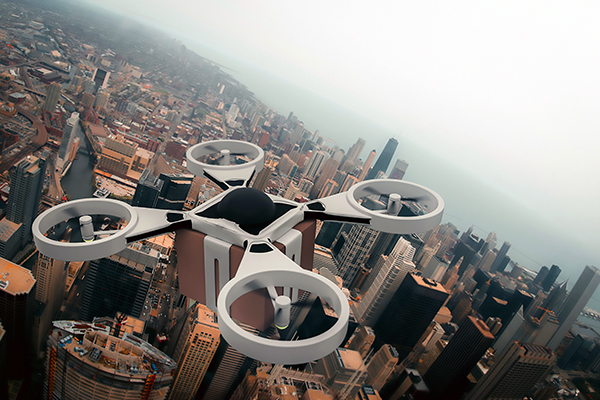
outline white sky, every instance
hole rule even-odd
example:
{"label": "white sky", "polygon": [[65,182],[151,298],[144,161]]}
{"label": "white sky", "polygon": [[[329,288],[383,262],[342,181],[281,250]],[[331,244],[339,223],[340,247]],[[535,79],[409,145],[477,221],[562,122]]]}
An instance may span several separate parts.
{"label": "white sky", "polygon": [[575,235],[595,256],[600,256],[599,212],[600,134],[600,1],[379,1],[375,4],[365,1],[229,1],[87,0],[93,3],[149,19],[172,30],[182,32],[219,51],[226,53],[380,122],[394,133],[402,130],[404,135],[438,153],[443,153],[466,169],[476,164],[478,173],[500,190],[520,197],[543,213],[555,217],[555,221],[568,235]]}

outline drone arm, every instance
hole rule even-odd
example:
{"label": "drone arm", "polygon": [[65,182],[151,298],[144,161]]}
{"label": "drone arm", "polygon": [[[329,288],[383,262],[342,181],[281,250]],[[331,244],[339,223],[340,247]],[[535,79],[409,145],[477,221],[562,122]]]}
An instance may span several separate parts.
{"label": "drone arm", "polygon": [[127,243],[130,243],[154,237],[180,229],[192,229],[192,222],[186,213],[178,211],[157,209],[138,207],[133,207],[138,216],[137,225],[130,231],[126,237]]}

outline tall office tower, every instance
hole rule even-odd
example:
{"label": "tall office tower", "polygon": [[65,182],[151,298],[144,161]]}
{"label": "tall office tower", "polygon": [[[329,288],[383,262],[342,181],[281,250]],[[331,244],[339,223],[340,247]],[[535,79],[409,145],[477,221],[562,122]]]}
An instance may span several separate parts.
{"label": "tall office tower", "polygon": [[[230,399],[237,386],[241,383],[245,376],[247,371],[256,365],[256,361],[242,354],[231,346],[223,339],[219,345],[198,390],[196,397],[200,399],[222,400],[226,400]],[[261,333],[256,329],[244,324],[239,324],[243,329],[253,334],[259,335]]]}
{"label": "tall office tower", "polygon": [[327,248],[331,248],[338,234],[342,228],[343,223],[339,222],[331,221],[324,221],[322,226],[315,240],[315,244],[323,246]]}
{"label": "tall office tower", "polygon": [[355,163],[359,159],[360,155],[362,152],[366,143],[362,138],[358,138],[357,142],[349,148],[347,155],[347,158],[350,162]]}
{"label": "tall office tower", "polygon": [[273,172],[271,168],[265,166],[257,175],[252,185],[252,188],[256,189],[262,192],[265,190],[270,180],[272,172]]}
{"label": "tall office tower", "polygon": [[239,113],[239,107],[235,104],[231,104],[231,105],[225,116],[226,117],[226,121],[229,126],[233,125]]}
{"label": "tall office tower", "polygon": [[447,269],[448,265],[441,257],[433,256],[426,265],[422,265],[421,270],[422,275],[427,278],[437,281],[440,281]]}
{"label": "tall office tower", "polygon": [[37,309],[34,315],[34,322],[32,328],[34,351],[34,355],[43,358],[43,350],[52,321],[61,307],[65,293],[66,274],[65,261],[55,260],[39,253],[32,270],[33,275],[36,280],[36,284],[35,297]]}
{"label": "tall office tower", "polygon": [[42,194],[43,183],[45,175],[46,161],[44,158],[37,158],[33,156],[28,156],[10,168],[10,192],[6,209],[6,217],[9,221],[22,224],[21,248],[33,238],[31,228],[33,221],[37,215],[39,204]]}
{"label": "tall office tower", "polygon": [[[483,254],[483,256],[476,265],[476,267],[484,271],[491,271],[491,267],[492,265],[495,261],[497,255],[498,254],[494,251],[489,250]],[[481,254],[482,253],[478,253],[476,256]]]}
{"label": "tall office tower", "polygon": [[390,302],[396,291],[400,286],[406,275],[415,269],[412,259],[415,251],[413,247],[404,239],[400,239],[394,249],[389,256],[382,256],[379,263],[372,272],[375,277],[372,282],[366,282],[364,286],[369,288],[355,307],[354,312],[357,319],[361,324],[365,325],[374,326]]}
{"label": "tall office tower", "polygon": [[317,196],[317,198],[322,198],[330,196],[338,193],[339,184],[333,180],[332,179],[328,179]]}
{"label": "tall office tower", "polygon": [[72,92],[77,92],[82,82],[82,77],[80,76],[74,76],[71,80],[71,81],[68,87],[68,90]]}
{"label": "tall office tower", "polygon": [[497,359],[495,363],[467,395],[465,400],[478,400],[491,398],[496,399],[519,399],[526,398],[534,387],[548,372],[555,363],[555,354],[546,347],[525,343],[521,343],[514,341]]}
{"label": "tall office tower", "polygon": [[[88,108],[91,108],[93,105],[95,101],[95,97],[93,94],[86,92],[84,92],[81,99],[80,104]],[[94,85],[93,82],[92,85]]]}
{"label": "tall office tower", "polygon": [[95,89],[97,90],[101,88],[106,88],[107,86],[110,75],[110,72],[102,69],[97,68],[94,72],[93,77],[92,75],[92,80],[95,84]]}
{"label": "tall office tower", "polygon": [[341,348],[338,349],[317,361],[312,371],[325,377],[324,384],[332,390],[341,395],[343,392],[346,396],[340,398],[354,398],[362,385],[364,384],[367,378],[367,371],[362,358],[357,351]]}
{"label": "tall office tower", "polygon": [[156,208],[158,202],[158,198],[164,184],[164,181],[153,175],[149,169],[144,169],[139,179],[132,201],[132,206],[152,208]]}
{"label": "tall office tower", "polygon": [[375,334],[373,330],[368,326],[360,326],[356,334],[350,343],[347,347],[348,349],[358,351],[362,358],[366,357],[373,344],[375,340]]}
{"label": "tall office tower", "polygon": [[556,265],[552,265],[547,275],[541,284],[543,290],[547,292],[550,291],[561,272],[561,268]]}
{"label": "tall office tower", "polygon": [[509,242],[505,241],[498,252],[495,259],[493,264],[491,265],[490,270],[491,272],[495,272],[499,269],[502,262],[507,253],[512,245]]}
{"label": "tall office tower", "polygon": [[158,178],[164,182],[160,193],[158,199],[156,208],[162,209],[179,210],[183,210],[185,205],[186,199],[191,187],[194,176],[193,175],[171,174],[167,174],[161,173]]}
{"label": "tall office tower", "polygon": [[110,97],[110,93],[106,90],[99,90],[96,98],[94,103],[94,107],[96,110],[100,110],[105,109],[107,108]]}
{"label": "tall office tower", "polygon": [[389,179],[393,179],[402,180],[405,174],[409,164],[405,161],[403,160],[397,159],[391,172],[389,176]]}
{"label": "tall office tower", "polygon": [[495,232],[490,232],[487,237],[484,244],[483,245],[480,250],[479,253],[483,255],[488,251],[492,250],[496,248],[497,240],[497,236]]}
{"label": "tall office tower", "polygon": [[381,172],[385,173],[387,170],[398,145],[398,141],[394,138],[390,138],[386,144],[384,149],[371,170],[366,176],[366,180],[374,179],[380,171]]}
{"label": "tall office tower", "polygon": [[216,314],[205,306],[197,302],[190,311],[182,330],[178,338],[173,357],[177,364],[177,369],[169,396],[169,400],[181,399],[185,400],[194,398],[220,342],[220,333],[216,320]]}
{"label": "tall office tower", "polygon": [[555,350],[571,328],[573,324],[594,293],[600,283],[600,272],[595,266],[586,266],[573,288],[567,297],[560,311],[557,316],[560,326],[548,344],[549,349]]}
{"label": "tall office tower", "polygon": [[540,285],[540,287],[542,283],[548,274],[549,272],[549,270],[547,266],[542,266],[542,268],[541,268],[533,281],[533,284]]}
{"label": "tall office tower", "polygon": [[8,377],[12,379],[24,378],[30,363],[30,328],[32,320],[32,312],[30,304],[33,300],[35,279],[29,270],[4,259],[0,258],[0,320],[5,331],[4,339],[7,347],[7,359],[10,363],[10,368],[7,368]]}
{"label": "tall office tower", "polygon": [[553,311],[558,314],[561,308],[567,297],[567,280],[561,285],[553,288],[545,299],[542,304],[542,308],[538,310],[533,314],[537,316],[542,314],[545,309]]}
{"label": "tall office tower", "polygon": [[462,324],[441,353],[423,377],[430,390],[427,400],[440,399],[455,399],[462,395],[468,383],[467,376],[488,349],[495,339],[484,322],[469,316]]}
{"label": "tall office tower", "polygon": [[85,320],[91,320],[95,317],[114,316],[117,311],[136,317],[140,316],[159,258],[158,251],[150,248],[140,243],[135,243],[117,254],[90,262],[87,275],[87,282],[83,297],[81,311],[81,318]]}
{"label": "tall office tower", "polygon": [[355,184],[359,182],[358,178],[354,176],[350,175],[347,175],[345,179],[340,188],[339,192],[341,193],[346,191]]}
{"label": "tall office tower", "polygon": [[395,349],[395,348],[385,343],[373,356],[367,366],[368,377],[367,380],[367,384],[372,386],[376,390],[380,391],[385,384],[389,376],[390,376],[399,360],[399,355]]}
{"label": "tall office tower", "polygon": [[591,351],[595,344],[593,339],[585,335],[577,334],[573,339],[560,358],[558,359],[557,366],[564,370],[574,370],[579,364]]}
{"label": "tall office tower", "polygon": [[[369,276],[361,288],[362,293],[366,293],[366,292],[375,279],[382,265],[379,262],[382,255],[389,256],[393,252],[398,254],[407,251],[408,247],[411,243],[400,235],[381,232],[372,247],[371,252],[366,264],[366,268],[371,270]],[[412,258],[409,262],[414,260],[415,249],[411,256]],[[399,244],[400,241],[403,244]]]}
{"label": "tall office tower", "polygon": [[459,275],[461,278],[471,263],[473,259],[476,254],[481,248],[483,244],[479,239],[479,238],[473,235],[467,235],[465,240],[463,235],[454,250],[454,256],[449,266],[450,269],[455,266],[461,258],[463,259],[460,265],[459,270]]}
{"label": "tall office tower", "polygon": [[347,287],[352,283],[360,267],[364,265],[369,255],[371,248],[379,233],[379,232],[372,229],[366,226],[360,225],[354,225],[350,230],[348,237],[336,258],[337,262],[340,267],[339,274],[343,281],[343,285]]}
{"label": "tall office tower", "polygon": [[329,158],[329,154],[322,151],[317,151],[313,153],[304,169],[306,171],[305,176],[309,179],[315,179],[315,178],[323,166],[325,161]]}
{"label": "tall office tower", "polygon": [[42,109],[50,113],[54,113],[61,93],[61,84],[54,82],[46,87],[46,98],[42,106]]}
{"label": "tall office tower", "polygon": [[23,229],[23,224],[10,221],[6,218],[0,219],[0,257],[11,260],[15,257],[21,248],[22,233]]}
{"label": "tall office tower", "polygon": [[404,279],[386,307],[377,322],[373,327],[377,337],[376,342],[389,344],[395,347],[399,354],[399,360],[403,360],[412,350],[448,297],[448,294],[440,284],[411,272]]}
{"label": "tall office tower", "polygon": [[65,167],[70,156],[73,143],[73,140],[78,136],[77,134],[79,131],[79,113],[73,112],[67,121],[64,129],[63,134],[57,156],[56,167],[62,171]]}
{"label": "tall office tower", "polygon": [[358,178],[358,181],[363,181],[369,172],[372,164],[376,156],[376,151],[372,150],[369,154],[367,159],[363,165],[363,166],[360,173],[357,178]]}
{"label": "tall office tower", "polygon": [[320,171],[319,176],[316,178],[315,183],[310,193],[310,197],[314,199],[317,198],[327,181],[332,179],[336,172],[340,162],[332,158],[330,158],[324,162],[323,166]]}
{"label": "tall office tower", "polygon": [[166,355],[148,343],[126,332],[122,338],[111,336],[108,331],[95,324],[71,321],[54,321],[55,328],[48,337],[45,369],[44,398],[60,400],[75,399],[94,399],[113,400],[136,399],[161,400],[165,399],[173,379],[176,363]]}

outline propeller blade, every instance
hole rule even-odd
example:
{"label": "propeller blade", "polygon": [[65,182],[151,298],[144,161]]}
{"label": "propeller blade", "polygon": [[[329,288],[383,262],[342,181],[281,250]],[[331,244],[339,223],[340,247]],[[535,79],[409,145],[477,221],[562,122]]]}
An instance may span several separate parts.
{"label": "propeller blade", "polygon": [[216,153],[219,152],[220,152],[220,150],[211,145],[206,145],[208,146],[204,146],[205,149]]}

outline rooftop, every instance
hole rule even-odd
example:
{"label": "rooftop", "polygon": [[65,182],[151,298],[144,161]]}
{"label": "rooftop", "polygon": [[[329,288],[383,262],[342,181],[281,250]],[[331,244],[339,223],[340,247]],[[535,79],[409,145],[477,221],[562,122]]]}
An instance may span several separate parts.
{"label": "rooftop", "polygon": [[5,218],[0,221],[0,240],[5,242],[18,230],[21,225],[19,222],[18,224],[8,220],[9,219]]}
{"label": "rooftop", "polygon": [[439,283],[433,280],[413,273],[411,275],[419,286],[420,286],[435,290],[440,292],[447,293],[447,292],[443,286]]}
{"label": "rooftop", "polygon": [[344,368],[354,370],[363,369],[365,368],[363,360],[359,352],[353,350],[342,348],[338,348],[335,353],[339,356],[339,360]]}
{"label": "rooftop", "polygon": [[29,270],[2,258],[0,258],[0,290],[2,290],[13,295],[26,294],[32,289],[36,281],[32,274]]}

